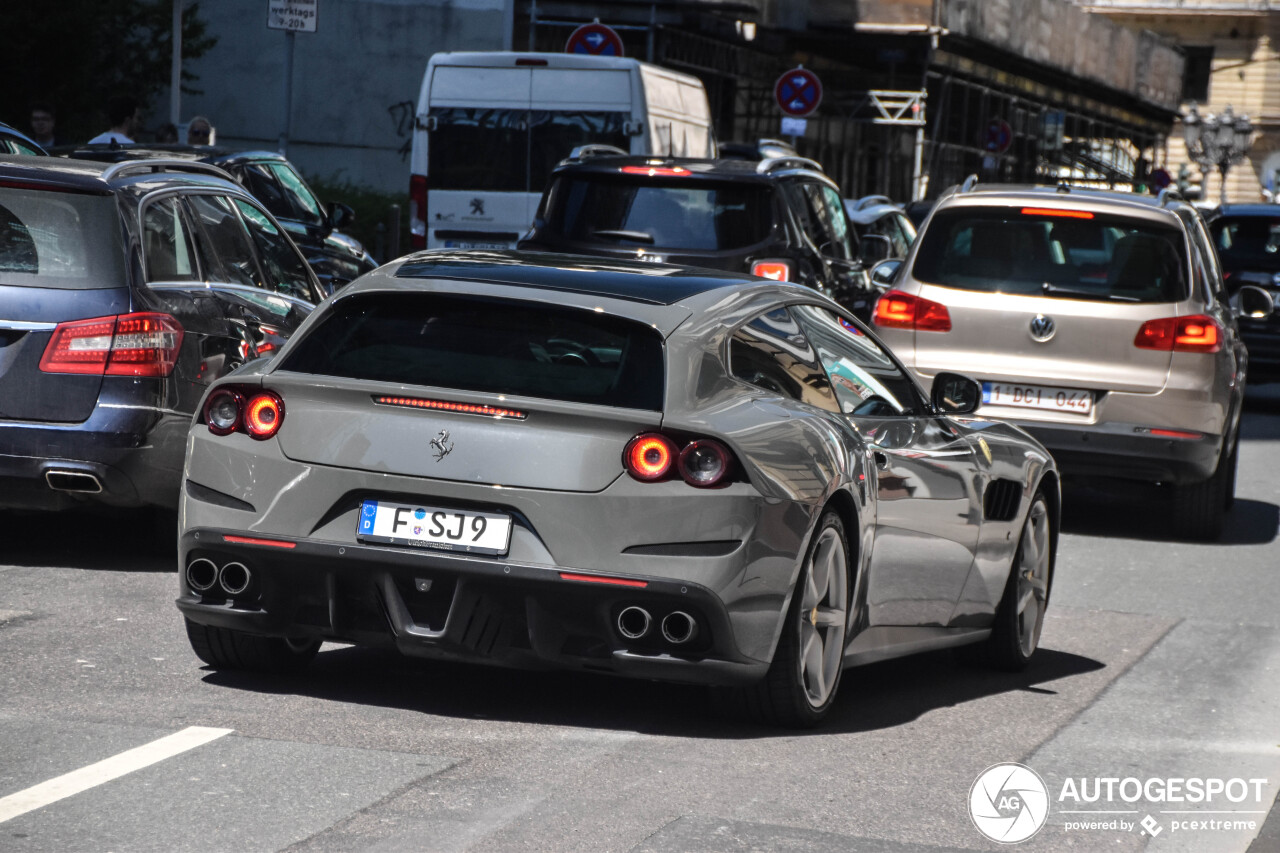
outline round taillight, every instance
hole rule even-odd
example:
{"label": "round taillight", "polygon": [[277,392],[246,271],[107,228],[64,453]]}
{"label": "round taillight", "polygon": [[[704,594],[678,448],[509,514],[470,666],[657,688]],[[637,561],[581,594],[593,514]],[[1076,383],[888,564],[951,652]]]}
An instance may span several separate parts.
{"label": "round taillight", "polygon": [[272,437],[279,429],[284,416],[283,401],[272,392],[263,392],[255,395],[248,401],[244,413],[244,423],[246,430],[252,438],[262,440]]}
{"label": "round taillight", "polygon": [[692,486],[704,488],[716,486],[728,476],[732,467],[733,457],[725,446],[716,441],[703,439],[690,442],[680,453],[678,459],[678,470],[683,479]]}
{"label": "round taillight", "polygon": [[624,465],[631,476],[640,481],[651,482],[665,477],[671,469],[676,453],[674,445],[664,436],[654,433],[638,435],[630,441],[624,450]]}
{"label": "round taillight", "polygon": [[219,390],[210,395],[205,405],[204,418],[209,429],[213,434],[222,436],[234,432],[240,420],[243,402],[242,396],[233,391]]}

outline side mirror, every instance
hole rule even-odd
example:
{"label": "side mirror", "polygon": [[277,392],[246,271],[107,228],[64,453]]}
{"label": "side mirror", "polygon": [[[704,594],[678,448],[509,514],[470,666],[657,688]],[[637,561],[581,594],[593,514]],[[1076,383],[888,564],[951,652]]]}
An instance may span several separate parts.
{"label": "side mirror", "polygon": [[861,237],[861,242],[859,248],[859,258],[869,265],[891,258],[893,254],[893,246],[891,240],[886,236],[875,234],[868,234]]}
{"label": "side mirror", "polygon": [[339,202],[329,202],[327,206],[328,210],[328,221],[331,228],[339,230],[345,227],[351,226],[355,220],[355,212],[349,205]]}
{"label": "side mirror", "polygon": [[933,381],[931,392],[931,401],[935,409],[946,414],[969,414],[975,412],[982,400],[982,388],[978,382],[961,374],[943,372],[936,375]]}
{"label": "side mirror", "polygon": [[1271,293],[1260,287],[1253,285],[1243,285],[1230,299],[1231,305],[1236,316],[1260,320],[1271,316],[1275,309],[1275,302]]}
{"label": "side mirror", "polygon": [[893,286],[904,260],[894,258],[880,261],[873,266],[870,272],[871,283],[879,290],[883,292]]}

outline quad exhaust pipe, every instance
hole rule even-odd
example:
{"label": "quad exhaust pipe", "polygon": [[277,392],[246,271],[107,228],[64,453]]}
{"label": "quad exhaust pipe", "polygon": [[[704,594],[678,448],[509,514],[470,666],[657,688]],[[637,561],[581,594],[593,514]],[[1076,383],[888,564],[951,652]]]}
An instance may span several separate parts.
{"label": "quad exhaust pipe", "polygon": [[[662,638],[671,645],[682,645],[693,641],[698,633],[697,620],[689,613],[682,611],[673,611],[662,618],[659,628]],[[625,608],[619,613],[616,622],[618,633],[627,640],[639,640],[647,636],[654,626],[654,619],[650,612],[642,607],[633,605]]]}
{"label": "quad exhaust pipe", "polygon": [[226,595],[235,596],[245,592],[252,582],[252,573],[243,563],[236,561],[226,563],[220,568],[210,559],[202,557],[191,561],[188,565],[185,574],[186,580],[191,589],[199,593],[205,593],[217,587]]}
{"label": "quad exhaust pipe", "polygon": [[662,637],[673,645],[680,645],[692,641],[697,635],[697,621],[689,614],[682,611],[674,611],[662,619],[661,626]]}
{"label": "quad exhaust pipe", "polygon": [[626,639],[635,640],[641,639],[649,632],[652,622],[652,618],[649,612],[643,608],[636,606],[630,606],[623,609],[617,617],[617,627],[620,634]]}
{"label": "quad exhaust pipe", "polygon": [[56,491],[96,494],[103,491],[101,482],[95,474],[82,471],[62,469],[50,469],[45,471],[45,479],[50,488]]}

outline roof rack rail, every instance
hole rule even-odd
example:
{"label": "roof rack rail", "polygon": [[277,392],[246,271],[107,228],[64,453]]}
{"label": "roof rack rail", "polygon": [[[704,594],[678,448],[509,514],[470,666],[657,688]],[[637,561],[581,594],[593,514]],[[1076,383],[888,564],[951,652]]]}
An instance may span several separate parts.
{"label": "roof rack rail", "polygon": [[593,143],[575,147],[570,151],[569,159],[577,160],[600,156],[628,156],[629,152],[613,145],[598,143]]}
{"label": "roof rack rail", "polygon": [[959,192],[964,193],[971,192],[979,180],[977,173],[973,174],[970,174],[964,181],[960,188]]}
{"label": "roof rack rail", "polygon": [[863,210],[873,205],[893,204],[892,200],[888,197],[884,195],[867,195],[858,200],[854,210]]}
{"label": "roof rack rail", "polygon": [[1185,202],[1186,200],[1178,189],[1171,187],[1166,187],[1160,191],[1157,197],[1157,203],[1161,208],[1172,202]]}
{"label": "roof rack rail", "polygon": [[757,165],[756,172],[761,174],[784,168],[812,169],[821,172],[822,167],[817,161],[799,156],[788,155],[784,156],[764,158]]}
{"label": "roof rack rail", "polygon": [[169,171],[201,173],[218,177],[235,182],[234,176],[215,165],[192,160],[168,159],[125,160],[114,164],[103,171],[102,180],[107,181],[129,174],[150,172],[157,173]]}

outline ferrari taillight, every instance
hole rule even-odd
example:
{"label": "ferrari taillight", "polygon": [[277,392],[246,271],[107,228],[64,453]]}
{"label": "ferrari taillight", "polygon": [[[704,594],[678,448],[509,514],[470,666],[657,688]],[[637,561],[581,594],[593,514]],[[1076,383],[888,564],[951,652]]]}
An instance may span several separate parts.
{"label": "ferrari taillight", "polygon": [[644,433],[633,438],[626,446],[623,456],[624,467],[632,477],[643,482],[654,482],[669,479],[676,473],[689,485],[700,488],[711,488],[726,482],[734,470],[735,460],[731,451],[722,443],[713,439],[700,438],[685,442],[678,449],[677,442],[660,433]]}
{"label": "ferrari taillight", "polygon": [[174,370],[184,334],[181,324],[169,314],[150,312],[137,312],[123,315],[102,317],[61,323],[56,327],[39,363],[41,372],[144,377],[167,377]]}
{"label": "ferrari taillight", "polygon": [[202,418],[212,434],[221,436],[240,431],[257,440],[264,440],[272,437],[280,430],[284,416],[284,404],[279,395],[269,390],[223,386],[210,394],[203,407]]}

